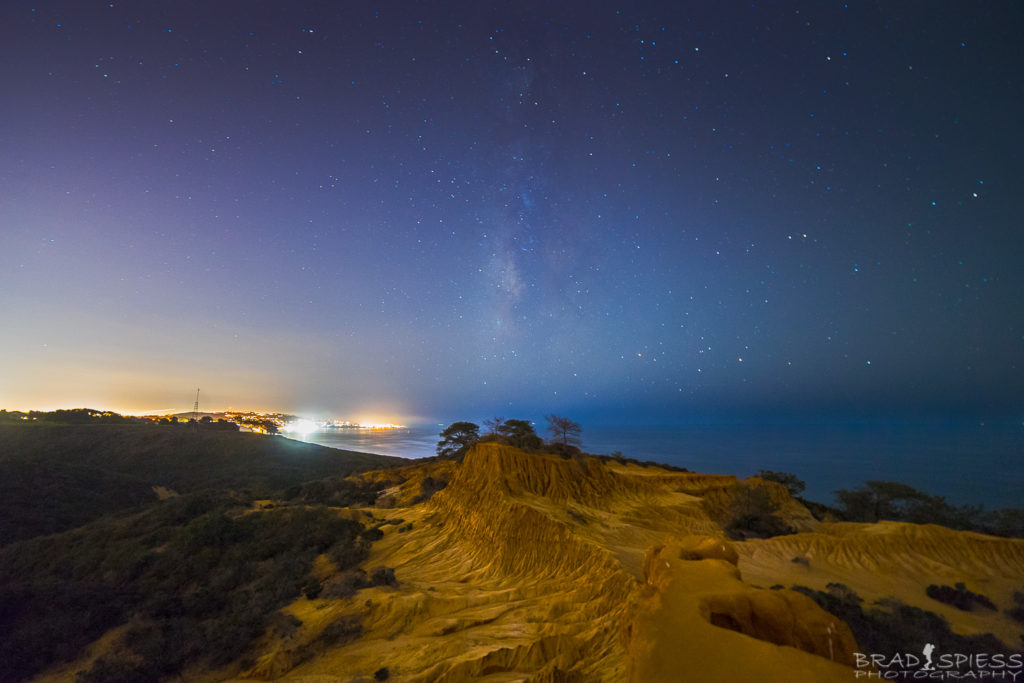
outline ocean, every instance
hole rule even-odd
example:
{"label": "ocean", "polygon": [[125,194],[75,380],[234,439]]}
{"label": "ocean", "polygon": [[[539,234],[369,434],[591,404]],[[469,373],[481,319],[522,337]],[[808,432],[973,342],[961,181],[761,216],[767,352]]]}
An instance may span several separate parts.
{"label": "ocean", "polygon": [[[626,457],[667,463],[698,472],[750,476],[763,469],[794,473],[806,482],[805,498],[829,504],[835,503],[833,493],[837,489],[855,489],[867,480],[897,481],[957,504],[983,505],[987,508],[1024,507],[1024,426],[1020,424],[872,424],[794,425],[738,425],[638,427],[584,426],[582,438],[586,452],[609,454],[617,451]],[[413,458],[433,456],[441,426],[382,431],[332,430],[311,433],[301,440],[342,449]]]}

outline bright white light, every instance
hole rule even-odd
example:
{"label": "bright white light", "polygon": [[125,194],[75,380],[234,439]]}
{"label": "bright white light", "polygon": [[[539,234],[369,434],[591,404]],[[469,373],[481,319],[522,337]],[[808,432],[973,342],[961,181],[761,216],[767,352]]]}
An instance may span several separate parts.
{"label": "bright white light", "polygon": [[300,420],[284,426],[283,431],[290,433],[294,433],[303,436],[315,432],[319,430],[319,425],[308,420]]}

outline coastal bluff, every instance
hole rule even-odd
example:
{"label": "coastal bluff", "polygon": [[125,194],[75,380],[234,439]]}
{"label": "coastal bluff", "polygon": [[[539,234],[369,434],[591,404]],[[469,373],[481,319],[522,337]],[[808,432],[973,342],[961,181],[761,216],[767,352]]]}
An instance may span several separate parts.
{"label": "coastal bluff", "polygon": [[[214,671],[197,671],[185,680],[280,681],[295,683],[347,683],[352,680],[581,682],[586,681],[848,681],[854,679],[854,652],[862,651],[848,626],[791,585],[820,589],[837,580],[866,598],[894,596],[942,614],[961,633],[993,632],[1009,640],[1015,626],[1005,615],[958,614],[924,595],[928,584],[962,581],[1005,603],[1024,575],[1024,541],[908,524],[822,523],[776,482],[679,471],[607,457],[528,453],[501,443],[476,444],[461,462],[437,459],[351,476],[352,481],[384,486],[375,504],[337,509],[337,514],[374,524],[381,534],[363,565],[367,572],[386,567],[395,578],[341,597],[326,589],[346,576],[326,555],[315,562],[314,576],[326,587],[323,595],[300,597],[280,611],[298,627],[266,633],[253,656]],[[722,519],[731,499],[751,486],[765,492],[780,516],[796,533],[765,539],[729,540]],[[94,644],[86,659],[48,672],[37,681],[68,681],[116,640],[116,633]],[[355,636],[334,640],[327,637],[342,622],[360,625]]]}

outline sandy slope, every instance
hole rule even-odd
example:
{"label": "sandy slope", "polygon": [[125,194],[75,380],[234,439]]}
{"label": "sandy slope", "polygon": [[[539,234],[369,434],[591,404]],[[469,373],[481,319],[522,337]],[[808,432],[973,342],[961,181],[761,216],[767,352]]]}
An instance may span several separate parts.
{"label": "sandy slope", "polygon": [[[821,590],[830,582],[844,583],[867,602],[893,596],[906,603],[944,616],[956,632],[967,635],[991,632],[1009,645],[1018,644],[1023,627],[1004,613],[985,610],[966,612],[928,598],[924,591],[929,584],[948,585],[963,581],[969,590],[988,596],[998,605],[1012,605],[1011,594],[1024,588],[1024,540],[992,537],[969,532],[956,532],[941,526],[884,522],[877,524],[836,523],[820,525],[819,532],[749,541],[739,545],[741,571],[748,582],[763,585],[802,585]],[[807,563],[793,563],[793,557],[805,558]]]}

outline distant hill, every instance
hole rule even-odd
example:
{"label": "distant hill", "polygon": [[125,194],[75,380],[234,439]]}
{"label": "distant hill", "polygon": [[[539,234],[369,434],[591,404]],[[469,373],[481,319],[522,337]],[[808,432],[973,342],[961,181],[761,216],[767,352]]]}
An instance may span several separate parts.
{"label": "distant hill", "polygon": [[153,424],[92,424],[0,423],[0,544],[73,528],[105,514],[156,500],[154,485],[181,493],[212,489],[248,490],[254,495],[266,495],[303,482],[405,464],[406,459],[347,451],[257,434]]}

